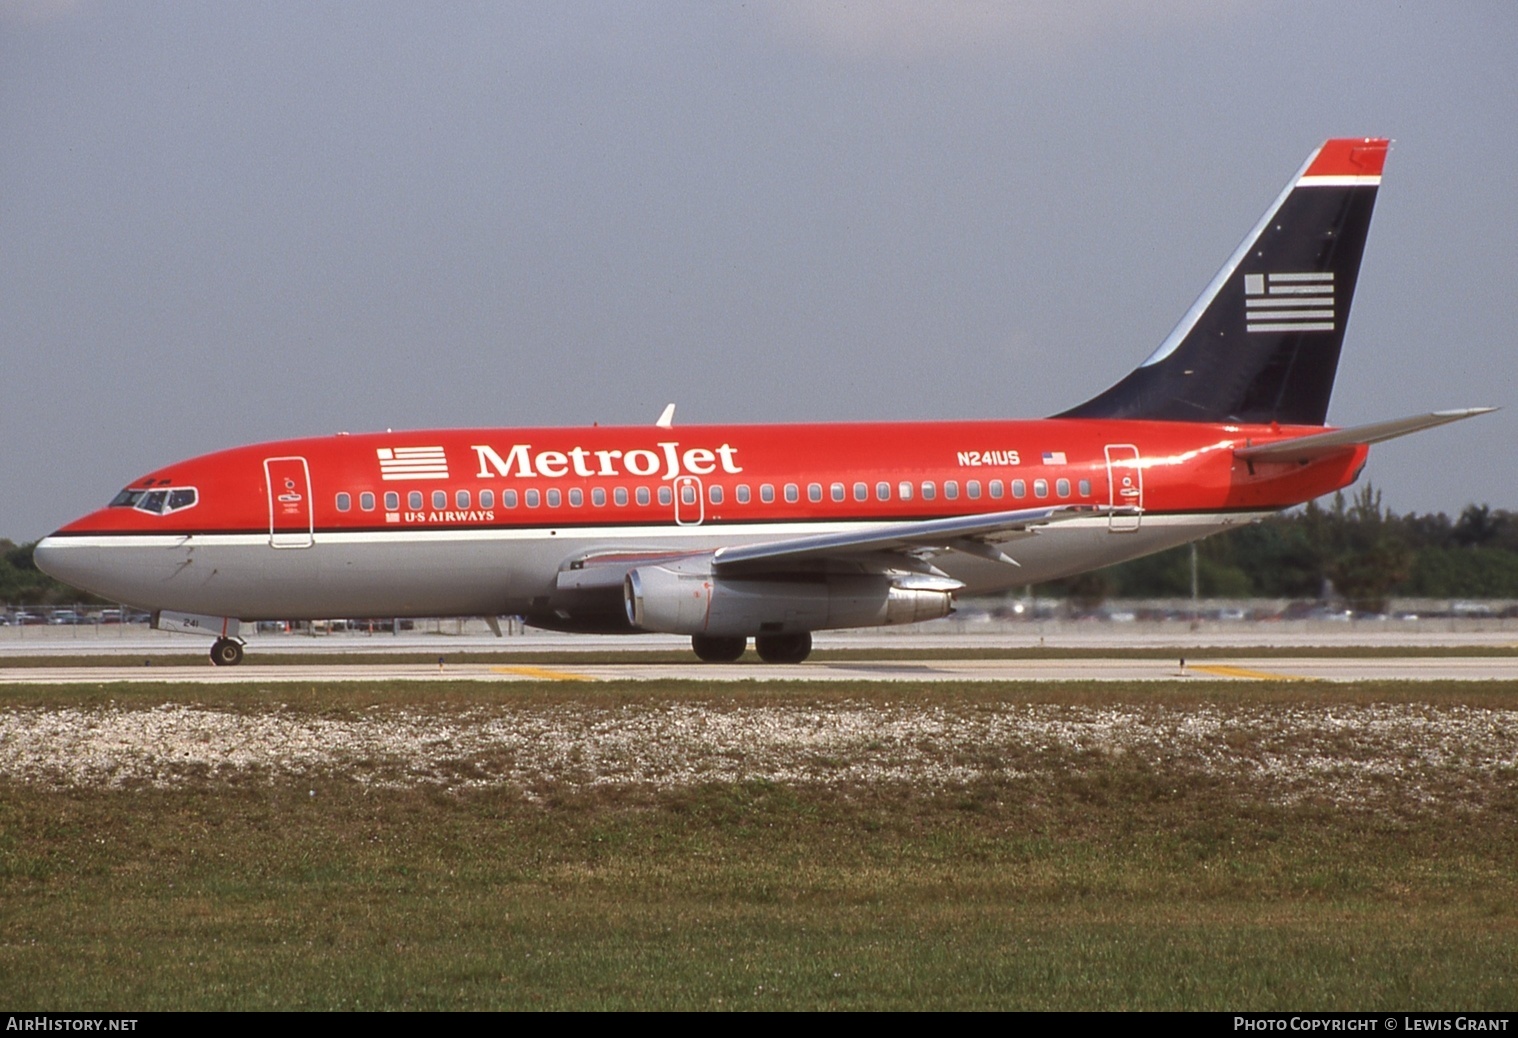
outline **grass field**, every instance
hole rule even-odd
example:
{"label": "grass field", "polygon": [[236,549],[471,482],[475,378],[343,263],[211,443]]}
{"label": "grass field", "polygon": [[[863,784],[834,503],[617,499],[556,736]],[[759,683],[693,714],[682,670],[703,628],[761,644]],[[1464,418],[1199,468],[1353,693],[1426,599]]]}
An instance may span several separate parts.
{"label": "grass field", "polygon": [[454,684],[259,688],[246,686],[16,686],[0,689],[0,1002],[15,1010],[227,1008],[903,1008],[1514,1009],[1518,996],[1518,686],[1498,684],[957,686],[628,684],[587,686]]}

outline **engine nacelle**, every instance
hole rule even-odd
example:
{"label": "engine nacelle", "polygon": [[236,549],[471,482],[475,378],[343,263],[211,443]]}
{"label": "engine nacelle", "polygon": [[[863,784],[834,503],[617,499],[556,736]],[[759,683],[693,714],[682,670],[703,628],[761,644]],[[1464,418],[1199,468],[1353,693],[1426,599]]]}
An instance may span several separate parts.
{"label": "engine nacelle", "polygon": [[628,621],[641,630],[672,634],[738,636],[901,624],[945,617],[953,611],[952,586],[901,586],[902,582],[884,575],[828,575],[749,579],[714,575],[708,565],[674,564],[639,567],[628,572],[623,584]]}

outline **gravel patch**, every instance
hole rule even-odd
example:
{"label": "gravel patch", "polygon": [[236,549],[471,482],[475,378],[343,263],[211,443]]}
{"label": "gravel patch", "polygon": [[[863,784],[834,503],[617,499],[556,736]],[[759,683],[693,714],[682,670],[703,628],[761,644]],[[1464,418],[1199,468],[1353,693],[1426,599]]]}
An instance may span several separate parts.
{"label": "gravel patch", "polygon": [[845,702],[758,707],[669,704],[610,707],[567,705],[438,711],[377,707],[359,718],[336,720],[276,709],[253,714],[175,705],[144,709],[21,708],[0,712],[0,778],[49,787],[172,788],[194,783],[337,775],[372,786],[501,787],[520,791],[611,786],[668,789],[708,782],[759,780],[799,784],[907,783],[946,789],[988,778],[1054,778],[1117,763],[1174,776],[1206,776],[1247,782],[1253,792],[1284,803],[1316,798],[1371,805],[1388,800],[1430,808],[1477,804],[1518,777],[1518,711],[1407,704],[1272,707],[889,706]]}

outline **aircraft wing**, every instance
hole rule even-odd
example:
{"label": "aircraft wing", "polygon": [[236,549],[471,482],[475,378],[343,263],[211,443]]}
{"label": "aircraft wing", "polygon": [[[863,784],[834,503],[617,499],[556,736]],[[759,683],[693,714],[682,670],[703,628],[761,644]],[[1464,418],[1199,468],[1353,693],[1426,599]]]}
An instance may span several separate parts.
{"label": "aircraft wing", "polygon": [[1305,462],[1353,446],[1373,444],[1496,410],[1490,406],[1441,411],[1399,419],[1318,433],[1257,446],[1235,447],[1234,456],[1250,461]]}
{"label": "aircraft wing", "polygon": [[924,549],[955,550],[1017,566],[1016,562],[997,547],[998,543],[1034,534],[1037,527],[1068,520],[1112,514],[1113,509],[1084,506],[1056,506],[886,525],[866,530],[814,535],[717,549],[713,556],[714,570],[733,574],[781,570],[791,564],[883,552],[904,553]]}
{"label": "aircraft wing", "polygon": [[1018,563],[997,545],[1007,541],[1034,535],[1041,526],[1064,521],[1133,511],[1091,506],[1056,506],[886,525],[866,530],[816,535],[720,548],[713,551],[603,551],[566,560],[558,574],[555,586],[560,590],[594,591],[621,587],[626,572],[639,566],[675,564],[705,557],[715,572],[744,576],[783,572],[799,563],[850,562],[859,566],[889,568],[894,561],[912,552],[958,551],[1014,566]]}

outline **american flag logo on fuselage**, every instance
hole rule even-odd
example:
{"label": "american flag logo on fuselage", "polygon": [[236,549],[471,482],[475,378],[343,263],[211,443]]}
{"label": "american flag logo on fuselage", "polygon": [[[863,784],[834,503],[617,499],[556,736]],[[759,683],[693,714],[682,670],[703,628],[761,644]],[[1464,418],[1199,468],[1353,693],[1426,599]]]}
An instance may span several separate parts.
{"label": "american flag logo on fuselage", "polygon": [[1244,278],[1246,315],[1246,331],[1253,333],[1334,331],[1334,274],[1330,271],[1319,273],[1246,274]]}
{"label": "american flag logo on fuselage", "polygon": [[378,448],[377,453],[383,481],[400,480],[449,479],[445,450],[440,446]]}

